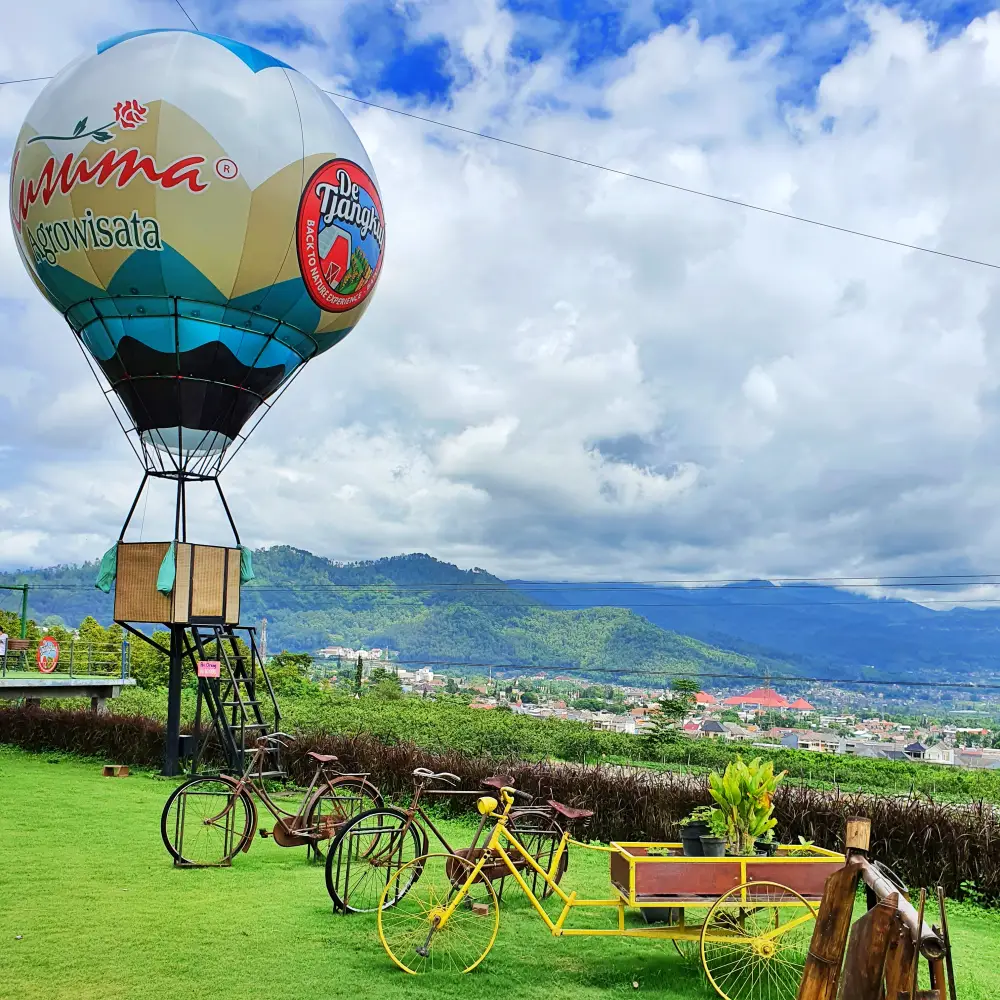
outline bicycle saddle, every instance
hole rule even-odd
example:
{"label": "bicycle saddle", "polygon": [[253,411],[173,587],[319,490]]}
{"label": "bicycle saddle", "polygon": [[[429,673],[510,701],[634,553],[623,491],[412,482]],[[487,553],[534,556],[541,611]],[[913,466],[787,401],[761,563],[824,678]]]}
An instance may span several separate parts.
{"label": "bicycle saddle", "polygon": [[508,775],[495,775],[482,780],[481,784],[485,786],[499,791],[502,787],[512,787],[514,784],[514,779]]}
{"label": "bicycle saddle", "polygon": [[412,775],[417,778],[426,781],[442,781],[448,784],[455,785],[459,784],[461,780],[458,776],[448,772],[441,772],[435,773],[426,768],[420,767],[413,770]]}
{"label": "bicycle saddle", "polygon": [[593,816],[593,810],[571,807],[554,800],[547,800],[547,803],[554,811],[570,821],[588,818]]}
{"label": "bicycle saddle", "polygon": [[307,756],[319,763],[328,763],[337,761],[338,757],[335,755],[330,755],[320,754],[312,751],[308,751]]}

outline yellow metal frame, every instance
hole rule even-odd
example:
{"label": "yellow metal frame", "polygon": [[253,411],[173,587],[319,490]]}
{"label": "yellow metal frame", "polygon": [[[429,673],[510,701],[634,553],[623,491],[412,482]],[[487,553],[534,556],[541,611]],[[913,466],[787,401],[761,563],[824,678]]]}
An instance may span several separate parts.
{"label": "yellow metal frame", "polygon": [[[725,934],[702,933],[704,925],[673,925],[661,927],[625,927],[625,910],[627,906],[676,907],[709,909],[726,893],[700,901],[649,903],[637,900],[635,889],[635,862],[717,864],[721,859],[668,856],[660,857],[632,854],[629,848],[680,848],[681,844],[666,844],[651,842],[614,842],[608,847],[587,844],[571,839],[568,832],[564,832],[547,869],[543,868],[507,828],[508,815],[513,804],[513,789],[504,787],[500,792],[502,808],[488,812],[496,821],[483,854],[439,917],[438,928],[444,927],[488,862],[499,856],[553,936],[610,936],[660,939],[728,941],[730,937]],[[629,891],[608,899],[578,899],[575,891],[568,893],[554,879],[562,856],[569,844],[579,848],[617,854],[629,861]],[[615,907],[618,911],[618,928],[572,928],[564,926],[573,909]],[[555,921],[551,918],[518,869],[511,852],[541,876],[554,895],[562,901],[563,907]],[[843,860],[843,855],[817,847],[782,845],[778,857],[765,859],[769,862],[805,864]],[[740,901],[751,907],[757,905],[769,907],[802,906],[798,894],[788,902],[751,899],[747,891],[747,862],[763,860],[727,858],[729,864],[739,860],[742,879]],[[773,932],[782,933],[801,921],[794,921]],[[806,856],[788,857],[789,851],[808,852]]]}
{"label": "yellow metal frame", "polygon": [[[609,848],[626,860],[629,866],[629,883],[627,893],[618,886],[614,886],[629,906],[647,908],[711,908],[719,897],[708,897],[703,901],[685,898],[683,903],[669,899],[662,902],[639,900],[636,893],[636,864],[705,864],[710,865],[722,862],[729,864],[740,863],[740,877],[737,886],[742,887],[741,900],[752,905],[757,902],[748,896],[748,865],[757,863],[807,865],[817,863],[827,864],[831,861],[845,862],[846,857],[842,854],[812,845],[778,845],[778,853],[773,857],[740,858],[736,857],[717,858],[676,855],[640,855],[632,853],[631,849],[656,849],[683,850],[681,842],[624,842],[612,841]],[[767,906],[801,906],[795,899],[788,902],[767,902]],[[584,848],[590,845],[579,844]]]}

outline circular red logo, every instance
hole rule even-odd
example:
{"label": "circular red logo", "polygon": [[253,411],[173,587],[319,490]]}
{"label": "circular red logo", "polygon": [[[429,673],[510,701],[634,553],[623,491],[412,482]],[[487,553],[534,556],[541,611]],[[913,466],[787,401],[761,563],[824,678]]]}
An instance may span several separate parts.
{"label": "circular red logo", "polygon": [[311,298],[321,309],[332,312],[344,312],[355,308],[367,299],[374,288],[381,268],[385,237],[383,211],[379,194],[374,182],[358,164],[346,159],[333,159],[320,166],[309,180],[300,200],[297,219],[297,253],[302,276]]}
{"label": "circular red logo", "polygon": [[50,636],[45,636],[40,641],[36,653],[36,662],[39,670],[44,673],[50,673],[54,671],[58,662],[60,650],[57,640]]}

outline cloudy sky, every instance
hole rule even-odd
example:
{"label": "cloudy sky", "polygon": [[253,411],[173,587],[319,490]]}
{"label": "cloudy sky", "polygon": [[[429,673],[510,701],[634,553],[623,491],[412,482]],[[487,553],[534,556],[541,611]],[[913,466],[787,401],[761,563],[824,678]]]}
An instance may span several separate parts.
{"label": "cloudy sky", "polygon": [[[226,472],[226,487],[248,544],[288,543],[346,560],[415,551],[510,576],[579,579],[988,573],[1000,570],[1000,272],[764,215],[341,101],[374,161],[385,201],[388,251],[380,287],[363,322],[342,345],[310,364]],[[199,28],[244,40],[283,58],[329,89],[592,162],[1000,265],[1000,16],[983,3],[933,0],[902,6],[759,0],[183,0]],[[93,559],[116,537],[140,470],[63,322],[28,282],[6,224],[0,237],[0,568]],[[187,26],[174,0],[57,0],[5,7],[0,19],[0,80],[49,75],[103,38],[138,28]],[[0,87],[3,171],[23,116],[44,82]],[[167,496],[155,494],[143,512],[145,538],[165,535]],[[203,540],[217,535],[218,513],[204,506]]]}

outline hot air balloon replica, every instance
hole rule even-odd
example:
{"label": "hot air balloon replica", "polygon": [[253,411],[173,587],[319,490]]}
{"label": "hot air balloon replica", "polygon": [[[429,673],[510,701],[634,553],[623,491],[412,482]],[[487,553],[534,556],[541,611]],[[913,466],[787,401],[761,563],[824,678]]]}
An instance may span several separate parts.
{"label": "hot air balloon replica", "polygon": [[[199,679],[199,716],[203,699],[231,766],[241,765],[248,731],[256,735],[279,723],[260,709],[270,691],[250,628],[238,644],[239,588],[253,573],[220,485],[219,474],[275,400],[307,362],[338,344],[362,318],[380,276],[385,246],[384,214],[374,170],[357,134],[330,98],[304,76],[271,55],[223,37],[186,30],[150,30],[114,37],[60,71],[35,100],[19,134],[11,165],[10,211],[18,250],[37,288],[65,318],[143,465],[144,475],[117,544],[104,557],[99,585],[108,590],[115,577],[115,618],[137,636],[152,641],[135,624],[161,622],[170,626],[170,681],[165,773],[177,773],[181,672],[185,656],[199,663],[222,659],[219,679]],[[164,542],[125,542],[126,530],[150,478],[176,482],[175,537]],[[189,544],[186,490],[191,483],[214,483],[236,540],[232,547]]]}

